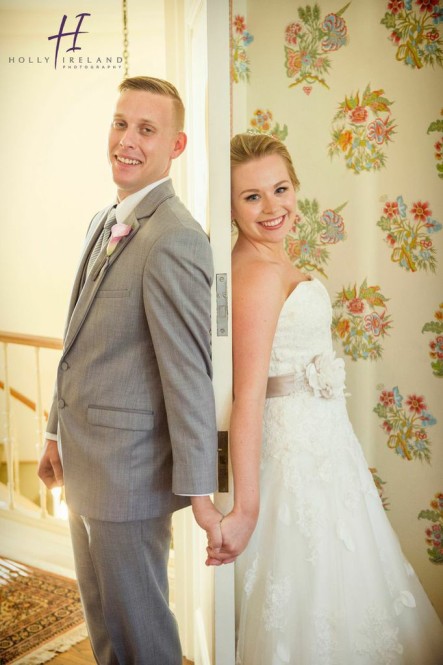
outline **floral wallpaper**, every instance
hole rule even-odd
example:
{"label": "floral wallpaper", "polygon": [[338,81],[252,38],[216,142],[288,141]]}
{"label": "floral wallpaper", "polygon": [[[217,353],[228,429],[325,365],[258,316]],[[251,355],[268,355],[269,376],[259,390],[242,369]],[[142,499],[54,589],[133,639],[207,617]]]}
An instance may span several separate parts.
{"label": "floral wallpaper", "polygon": [[385,490],[384,486],[387,482],[383,480],[379,476],[376,468],[370,468],[374,481],[384,508],[387,512],[389,509],[389,499],[385,494]]}
{"label": "floral wallpaper", "polygon": [[236,83],[243,81],[249,81],[250,69],[250,63],[247,54],[247,48],[255,38],[247,31],[244,17],[237,14],[232,22],[231,31],[231,79]]}
{"label": "floral wallpaper", "polygon": [[442,37],[437,27],[443,20],[443,10],[438,0],[390,0],[387,4],[387,10],[381,22],[390,33],[389,37],[396,49],[395,58],[409,67],[419,69],[428,65],[443,65]]}
{"label": "floral wallpaper", "polygon": [[443,377],[443,303],[440,303],[439,307],[435,312],[433,321],[426,322],[422,329],[422,333],[427,332],[437,333],[437,336],[432,339],[429,343],[430,350],[428,356],[432,359],[431,366],[434,375],[438,377]]}
{"label": "floral wallpaper", "polygon": [[390,390],[383,390],[380,395],[378,403],[373,410],[383,421],[381,426],[388,436],[387,446],[403,459],[408,460],[416,459],[430,463],[431,459],[431,444],[427,428],[437,423],[436,419],[428,412],[424,397],[414,394],[408,395],[405,400],[400,392],[398,387],[394,387]]}
{"label": "floral wallpaper", "polygon": [[365,2],[274,0],[271,11],[267,0],[232,0],[232,131],[268,132],[287,143],[301,183],[296,221],[285,242],[290,259],[306,272],[316,274],[329,291],[333,307],[332,333],[337,353],[346,360],[349,414],[365,453],[376,487],[408,557],[443,619],[443,482],[443,291],[442,287],[443,217],[443,0],[373,0]]}
{"label": "floral wallpaper", "polygon": [[315,199],[311,200],[305,199],[298,201],[298,208],[300,212],[296,217],[294,225],[286,240],[286,250],[293,261],[302,269],[308,272],[316,271],[326,277],[326,269],[330,255],[330,246],[344,240],[346,236],[344,220],[340,213],[347,203],[341,205],[334,209],[327,209],[320,212],[319,202]]}
{"label": "floral wallpaper", "polygon": [[293,79],[290,88],[305,83],[303,90],[306,94],[310,94],[313,85],[317,83],[329,88],[326,79],[332,63],[330,55],[347,44],[347,25],[342,16],[350,4],[349,3],[336,13],[332,13],[322,16],[321,10],[318,4],[298,7],[298,20],[287,25],[285,29],[285,65],[288,78]]}
{"label": "floral wallpaper", "polygon": [[356,285],[342,289],[333,302],[334,314],[332,325],[332,333],[334,338],[341,341],[344,353],[350,356],[353,360],[364,359],[375,360],[382,357],[383,351],[382,341],[392,324],[391,318],[387,311],[387,299],[381,292],[379,286],[368,286],[366,278],[357,290]]}
{"label": "floral wallpaper", "polygon": [[419,513],[418,518],[427,520],[432,524],[425,531],[425,540],[430,561],[437,564],[443,563],[442,543],[443,541],[443,493],[436,493],[430,503],[430,509],[424,509]]}
{"label": "floral wallpaper", "polygon": [[442,225],[434,219],[428,202],[416,201],[409,208],[400,194],[394,201],[387,202],[383,208],[383,214],[377,222],[377,226],[387,233],[385,240],[391,250],[391,261],[397,263],[399,267],[409,271],[429,270],[435,273],[437,264],[436,251],[430,236],[441,229]]}
{"label": "floral wallpaper", "polygon": [[250,121],[250,127],[254,130],[259,133],[269,134],[282,141],[286,139],[288,133],[288,129],[286,124],[281,127],[279,123],[274,123],[272,112],[270,110],[264,111],[258,108],[254,113]]}
{"label": "floral wallpaper", "polygon": [[386,165],[386,146],[392,139],[395,127],[394,120],[391,116],[390,107],[393,103],[383,96],[384,89],[372,91],[369,83],[361,96],[359,92],[348,96],[340,103],[339,108],[332,121],[331,140],[328,148],[330,157],[341,156],[345,161],[346,167],[357,174],[363,171],[377,170]]}
{"label": "floral wallpaper", "polygon": [[[439,139],[435,142],[434,147],[435,151],[434,155],[437,163],[436,166],[437,173],[439,178],[443,178],[443,156],[442,158],[443,150],[442,151],[443,143],[443,119],[437,119],[430,124],[427,130],[427,134],[431,133],[436,132],[440,133]],[[443,108],[440,113],[440,115],[443,115]]]}

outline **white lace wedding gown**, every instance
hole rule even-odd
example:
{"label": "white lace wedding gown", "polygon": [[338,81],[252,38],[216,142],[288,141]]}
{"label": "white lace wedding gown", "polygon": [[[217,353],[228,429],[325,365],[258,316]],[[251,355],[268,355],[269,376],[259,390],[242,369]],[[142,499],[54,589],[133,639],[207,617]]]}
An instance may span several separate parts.
{"label": "white lace wedding gown", "polygon": [[293,390],[290,395],[270,397],[266,400],[261,468],[261,505],[258,523],[247,549],[236,564],[238,626],[237,665],[438,665],[443,663],[443,627],[410,565],[405,559],[384,510],[367,464],[348,418],[344,395],[344,365],[342,359],[334,359],[330,330],[332,313],[329,296],[319,280],[300,283],[286,301],[280,316],[271,354],[270,376],[295,374]]}

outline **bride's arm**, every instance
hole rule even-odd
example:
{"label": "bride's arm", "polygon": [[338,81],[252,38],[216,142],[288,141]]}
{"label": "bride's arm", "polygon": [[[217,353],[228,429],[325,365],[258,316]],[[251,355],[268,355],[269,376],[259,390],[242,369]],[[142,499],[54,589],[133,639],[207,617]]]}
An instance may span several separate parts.
{"label": "bride's arm", "polygon": [[[234,506],[232,511],[221,523],[223,542],[221,553],[217,555],[218,560],[227,563],[235,559],[246,546],[255,527],[260,508],[259,474],[262,434],[262,423],[271,350],[277,322],[284,299],[282,281],[279,271],[270,264],[262,262],[249,263],[240,270],[233,270],[233,354],[234,398],[231,417],[230,434],[230,445],[234,484]],[[208,563],[212,563],[210,550]]]}

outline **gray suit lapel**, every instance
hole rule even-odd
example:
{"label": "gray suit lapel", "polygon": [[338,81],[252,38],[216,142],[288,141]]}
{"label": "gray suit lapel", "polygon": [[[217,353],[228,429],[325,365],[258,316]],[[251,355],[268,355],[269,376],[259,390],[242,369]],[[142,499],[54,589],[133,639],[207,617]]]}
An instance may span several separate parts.
{"label": "gray suit lapel", "polygon": [[[66,353],[74,341],[86,317],[109,267],[116,261],[125,248],[135,236],[139,229],[140,225],[134,214],[133,225],[133,229],[129,235],[121,239],[110,257],[106,256],[106,248],[103,248],[96,261],[94,266],[79,293],[78,298],[74,305],[65,338],[64,352]],[[81,285],[81,278],[86,267],[86,263],[90,253],[84,252],[76,282],[80,280]],[[92,249],[93,241],[88,243],[89,248]],[[94,232],[93,238],[97,239],[97,233]],[[128,218],[127,223],[131,223]]]}
{"label": "gray suit lapel", "polygon": [[98,218],[94,227],[95,217],[87,234],[85,246],[74,284],[69,310],[67,330],[65,336],[64,354],[71,347],[88,313],[107,271],[118,259],[121,254],[137,233],[141,227],[164,201],[176,195],[169,179],[151,191],[138,205],[124,222],[134,227],[129,235],[120,240],[111,256],[107,258],[105,247],[101,252],[90,274],[82,287],[82,279],[91,250],[97,239],[109,211],[109,206]]}
{"label": "gray suit lapel", "polygon": [[170,179],[155,188],[137,205],[134,212],[138,220],[141,220],[152,215],[161,204],[168,199],[175,196],[175,192]]}
{"label": "gray suit lapel", "polygon": [[81,293],[88,259],[93,246],[94,246],[103,227],[104,222],[110,209],[108,208],[103,211],[99,212],[92,220],[87,232],[82,252],[71,294],[71,297],[68,310],[67,325],[65,331],[65,339],[66,339],[68,328],[75,308]]}

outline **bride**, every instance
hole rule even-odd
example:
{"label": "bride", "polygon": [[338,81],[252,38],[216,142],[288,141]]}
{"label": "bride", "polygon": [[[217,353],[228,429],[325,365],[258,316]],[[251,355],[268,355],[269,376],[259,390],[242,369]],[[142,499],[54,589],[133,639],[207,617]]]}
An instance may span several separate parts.
{"label": "bride", "polygon": [[347,414],[344,392],[344,362],[333,354],[331,335],[331,301],[322,283],[296,269],[285,252],[284,239],[294,223],[298,180],[285,145],[268,135],[239,134],[231,141],[232,215],[239,234],[232,254],[234,399],[231,423],[231,449],[234,480],[234,508],[221,522],[223,545],[221,551],[208,549],[208,563],[228,563],[240,555],[236,563],[238,624],[237,665],[407,665],[437,665],[443,662],[443,627],[413,570],[404,557],[389,522]]}

